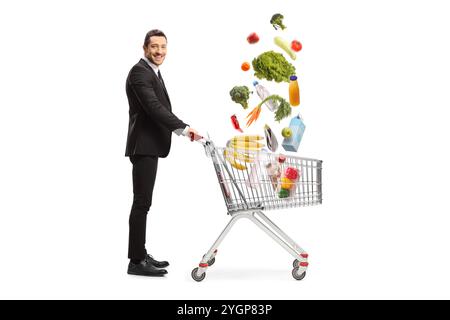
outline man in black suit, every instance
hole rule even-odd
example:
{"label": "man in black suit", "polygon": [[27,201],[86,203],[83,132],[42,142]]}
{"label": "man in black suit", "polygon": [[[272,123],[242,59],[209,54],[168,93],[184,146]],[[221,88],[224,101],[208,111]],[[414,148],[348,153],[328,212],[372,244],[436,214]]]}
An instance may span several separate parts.
{"label": "man in black suit", "polygon": [[126,83],[126,91],[129,104],[129,120],[128,135],[125,155],[129,157],[133,165],[133,203],[129,219],[129,243],[128,256],[130,260],[128,268],[128,274],[148,276],[162,276],[168,272],[164,268],[170,264],[166,261],[158,261],[148,254],[145,247],[147,214],[152,202],[152,194],[156,176],[158,159],[168,156],[170,149],[172,132],[189,137],[193,133],[195,138],[199,138],[195,131],[173,114],[169,97],[159,69],[165,58],[167,50],[167,38],[161,30],[152,30],[147,33],[144,43],[144,57],[130,70]]}

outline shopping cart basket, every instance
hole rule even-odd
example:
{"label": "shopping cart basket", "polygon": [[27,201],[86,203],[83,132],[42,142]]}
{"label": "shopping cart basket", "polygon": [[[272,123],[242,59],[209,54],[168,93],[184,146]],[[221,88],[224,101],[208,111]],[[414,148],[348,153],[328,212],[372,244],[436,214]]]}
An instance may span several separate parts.
{"label": "shopping cart basket", "polygon": [[305,277],[308,264],[308,254],[295,242],[266,216],[262,211],[277,209],[292,208],[322,204],[322,161],[320,160],[285,155],[285,160],[281,165],[281,170],[288,167],[295,168],[299,173],[295,186],[290,192],[290,196],[282,199],[274,185],[274,181],[268,168],[279,160],[279,155],[262,151],[256,152],[244,152],[254,160],[245,166],[247,168],[232,166],[224,155],[225,148],[216,147],[211,140],[203,137],[197,141],[202,143],[208,156],[212,159],[214,167],[227,209],[231,219],[225,228],[208,251],[203,257],[198,267],[192,270],[191,276],[194,280],[199,282],[205,279],[207,268],[214,264],[218,247],[238,219],[247,218],[253,222],[294,257],[292,276],[297,280],[301,280]]}

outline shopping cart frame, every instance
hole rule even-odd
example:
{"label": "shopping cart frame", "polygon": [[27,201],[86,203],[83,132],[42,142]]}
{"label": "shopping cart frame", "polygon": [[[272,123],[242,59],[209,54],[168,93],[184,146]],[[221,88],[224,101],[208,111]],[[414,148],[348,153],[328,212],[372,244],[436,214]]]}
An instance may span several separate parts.
{"label": "shopping cart frame", "polygon": [[[315,170],[314,178],[311,182],[313,192],[311,201],[302,202],[303,199],[298,199],[290,202],[289,199],[277,201],[273,200],[269,201],[263,197],[261,201],[247,201],[255,199],[249,193],[245,194],[245,189],[238,183],[232,168],[227,163],[225,157],[220,153],[225,148],[217,148],[209,138],[203,138],[198,140],[203,145],[207,156],[212,158],[217,177],[227,206],[228,213],[231,217],[231,219],[210,248],[200,261],[199,266],[192,270],[191,275],[194,280],[199,282],[205,279],[207,269],[215,263],[215,259],[219,246],[236,222],[241,219],[245,218],[251,221],[283,248],[294,257],[292,275],[297,280],[301,280],[306,276],[306,272],[309,265],[308,260],[308,253],[303,249],[279,227],[263,213],[264,210],[294,207],[317,204],[322,204],[322,160],[289,156],[288,158],[314,163],[310,170]],[[232,189],[236,200],[240,199],[242,201],[230,201],[230,188]],[[308,184],[308,192],[303,194],[311,197]],[[274,197],[272,192],[270,198]],[[265,156],[270,155],[265,152]],[[227,174],[229,179],[224,176]],[[227,186],[227,183],[232,184]]]}

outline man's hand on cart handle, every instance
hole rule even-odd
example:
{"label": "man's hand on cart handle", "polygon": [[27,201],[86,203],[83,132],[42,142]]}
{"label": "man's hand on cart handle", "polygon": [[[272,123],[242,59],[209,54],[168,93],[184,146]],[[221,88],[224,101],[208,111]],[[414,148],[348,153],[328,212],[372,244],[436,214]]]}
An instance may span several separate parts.
{"label": "man's hand on cart handle", "polygon": [[199,135],[195,129],[189,128],[188,131],[188,137],[189,137],[191,141],[196,141],[204,138],[202,137],[204,136]]}

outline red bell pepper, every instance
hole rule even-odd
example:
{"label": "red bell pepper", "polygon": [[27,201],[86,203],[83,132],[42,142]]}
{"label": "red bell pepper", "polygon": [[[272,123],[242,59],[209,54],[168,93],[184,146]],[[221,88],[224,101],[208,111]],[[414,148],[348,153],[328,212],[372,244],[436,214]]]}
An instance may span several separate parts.
{"label": "red bell pepper", "polygon": [[252,33],[247,37],[247,41],[251,44],[257,43],[259,40],[259,36],[255,33],[254,32]]}
{"label": "red bell pepper", "polygon": [[237,119],[236,115],[232,115],[231,118],[232,123],[235,129],[241,132],[242,134],[243,130],[240,127],[239,123]]}

